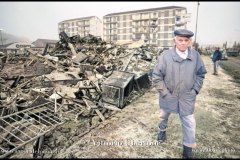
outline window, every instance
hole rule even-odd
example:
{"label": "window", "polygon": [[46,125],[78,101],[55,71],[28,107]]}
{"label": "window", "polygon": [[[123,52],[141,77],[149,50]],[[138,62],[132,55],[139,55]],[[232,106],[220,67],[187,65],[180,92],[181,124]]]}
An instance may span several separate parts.
{"label": "window", "polygon": [[168,24],[168,19],[164,19],[164,24]]}
{"label": "window", "polygon": [[132,36],[131,35],[127,35],[126,38],[127,40],[131,40],[132,38]]}
{"label": "window", "polygon": [[163,39],[164,37],[164,33],[159,33],[158,36],[159,39]]}
{"label": "window", "polygon": [[147,32],[149,28],[147,27],[143,27],[143,32]]}
{"label": "window", "polygon": [[132,29],[133,28],[128,28],[127,30],[126,28],[126,33],[131,33]]}
{"label": "window", "polygon": [[119,21],[122,21],[123,20],[123,16],[119,16]]}
{"label": "window", "polygon": [[118,31],[120,34],[123,33],[123,29],[119,29]]}
{"label": "window", "polygon": [[176,21],[180,21],[181,19],[181,17],[180,16],[176,16]]}
{"label": "window", "polygon": [[135,25],[136,27],[139,26],[139,22],[136,22]]}
{"label": "window", "polygon": [[153,34],[153,39],[156,39],[156,34]]}
{"label": "window", "polygon": [[90,25],[90,22],[89,21],[85,21],[85,25]]}
{"label": "window", "polygon": [[142,24],[146,26],[149,25],[149,21],[144,21],[144,24]]}
{"label": "window", "polygon": [[129,20],[132,20],[132,15],[129,15]]}
{"label": "window", "polygon": [[168,41],[166,40],[163,41],[163,46],[168,46]]}
{"label": "window", "polygon": [[151,13],[143,13],[142,15],[142,19],[149,19],[149,14]]}
{"label": "window", "polygon": [[184,14],[186,13],[186,10],[181,10],[181,13]]}
{"label": "window", "polygon": [[172,11],[174,16],[175,16],[175,10]]}
{"label": "window", "polygon": [[140,14],[135,14],[134,17],[135,21],[136,20],[140,19]]}
{"label": "window", "polygon": [[83,22],[78,22],[78,23],[81,27],[83,24]]}
{"label": "window", "polygon": [[126,27],[131,27],[130,22],[126,22]]}
{"label": "window", "polygon": [[164,12],[162,11],[160,12],[159,13],[159,17],[162,17],[160,18],[164,17]]}
{"label": "window", "polygon": [[117,17],[112,17],[112,22],[116,22],[117,21]]}
{"label": "window", "polygon": [[126,15],[123,15],[123,20],[126,21]]}
{"label": "window", "polygon": [[164,23],[164,19],[160,19],[159,22],[160,20],[160,25],[163,25]]}
{"label": "window", "polygon": [[164,12],[164,17],[169,17],[169,11],[168,10]]}
{"label": "window", "polygon": [[173,37],[172,33],[168,33],[168,38],[169,38]]}
{"label": "window", "polygon": [[164,31],[164,26],[158,26],[158,30],[160,31]]}
{"label": "window", "polygon": [[169,40],[168,42],[168,46],[173,46],[173,40]]}
{"label": "window", "polygon": [[164,26],[164,31],[168,31],[168,26]]}
{"label": "window", "polygon": [[113,40],[117,40],[117,36],[115,35],[113,35]]}
{"label": "window", "polygon": [[168,37],[168,33],[164,33],[164,39],[167,39]]}
{"label": "window", "polygon": [[135,34],[135,39],[141,39],[141,35],[143,34]]}
{"label": "window", "polygon": [[144,34],[145,38],[148,39],[149,39],[149,34]]}
{"label": "window", "polygon": [[161,40],[160,42],[160,46],[164,46],[164,41]]}

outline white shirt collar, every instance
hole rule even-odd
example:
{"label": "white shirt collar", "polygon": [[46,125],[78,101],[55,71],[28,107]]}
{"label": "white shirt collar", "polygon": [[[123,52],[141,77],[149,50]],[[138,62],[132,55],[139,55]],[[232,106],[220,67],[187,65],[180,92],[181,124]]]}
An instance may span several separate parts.
{"label": "white shirt collar", "polygon": [[181,52],[176,46],[176,51],[177,53],[181,58],[186,59],[188,55],[188,49],[187,49],[183,52]]}

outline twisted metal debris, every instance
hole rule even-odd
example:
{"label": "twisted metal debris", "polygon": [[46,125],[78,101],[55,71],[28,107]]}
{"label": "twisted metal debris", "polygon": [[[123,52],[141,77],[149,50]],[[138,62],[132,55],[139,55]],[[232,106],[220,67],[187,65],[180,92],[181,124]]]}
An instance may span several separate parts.
{"label": "twisted metal debris", "polygon": [[97,116],[99,121],[104,121],[111,112],[120,110],[133,99],[141,94],[150,87],[151,83],[149,76],[150,71],[155,62],[157,53],[143,46],[134,48],[130,48],[105,42],[101,38],[90,35],[82,38],[78,35],[69,38],[64,31],[59,34],[60,40],[53,46],[47,45],[42,53],[34,51],[30,49],[25,50],[24,54],[18,55],[1,55],[0,60],[0,123],[0,129],[1,135],[0,140],[1,158],[8,156],[18,149],[23,147],[27,144],[33,142],[33,157],[41,156],[40,152],[45,134],[52,131],[56,127],[68,120],[78,121],[83,117],[87,117],[91,119],[91,124]]}

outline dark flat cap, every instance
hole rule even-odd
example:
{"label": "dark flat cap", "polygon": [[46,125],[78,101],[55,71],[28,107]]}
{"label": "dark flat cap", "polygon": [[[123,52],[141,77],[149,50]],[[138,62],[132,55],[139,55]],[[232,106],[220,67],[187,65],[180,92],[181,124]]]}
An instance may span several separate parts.
{"label": "dark flat cap", "polygon": [[179,30],[175,30],[174,33],[175,36],[185,37],[189,38],[193,36],[195,34],[193,32],[186,29],[177,29]]}

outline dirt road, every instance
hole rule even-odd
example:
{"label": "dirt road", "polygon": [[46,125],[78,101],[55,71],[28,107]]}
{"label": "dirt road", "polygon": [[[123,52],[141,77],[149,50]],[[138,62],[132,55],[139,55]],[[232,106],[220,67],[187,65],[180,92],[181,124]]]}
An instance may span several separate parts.
{"label": "dirt road", "polygon": [[[170,115],[167,131],[167,141],[161,144],[156,141],[158,131],[159,115],[158,94],[154,88],[152,88],[142,96],[127,106],[121,111],[119,111],[103,122],[89,133],[78,139],[70,137],[61,140],[65,142],[56,142],[60,146],[67,145],[50,156],[53,158],[135,158],[182,158],[182,135],[180,119],[177,114]],[[210,57],[202,56],[208,72],[206,76],[202,90],[197,97],[195,114],[197,125],[196,135],[197,147],[194,151],[194,158],[240,158],[240,86],[232,81],[231,77],[224,73],[220,67],[218,76],[212,75],[213,69]],[[60,137],[62,135],[55,135]],[[76,121],[76,127],[78,125]]]}

